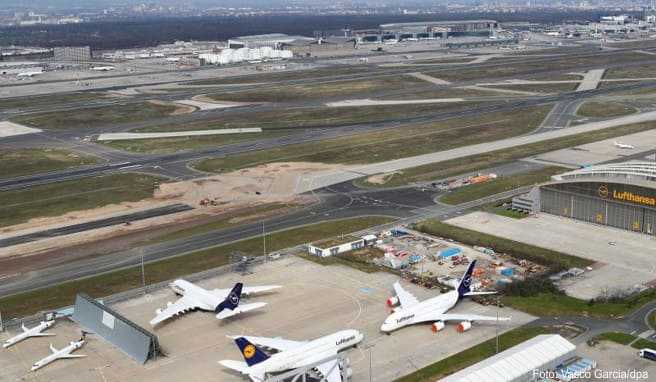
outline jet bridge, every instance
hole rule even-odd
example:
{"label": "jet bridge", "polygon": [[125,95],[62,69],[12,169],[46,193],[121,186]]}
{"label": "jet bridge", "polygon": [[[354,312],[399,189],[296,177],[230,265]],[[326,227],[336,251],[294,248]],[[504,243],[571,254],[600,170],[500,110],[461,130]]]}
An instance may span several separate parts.
{"label": "jet bridge", "polygon": [[338,354],[305,366],[284,373],[266,377],[263,382],[326,382],[326,378],[319,377],[314,369],[317,366],[330,361],[337,360],[335,364],[335,368],[339,368],[342,382],[350,382],[352,379],[352,370],[350,366],[350,361],[344,354]]}

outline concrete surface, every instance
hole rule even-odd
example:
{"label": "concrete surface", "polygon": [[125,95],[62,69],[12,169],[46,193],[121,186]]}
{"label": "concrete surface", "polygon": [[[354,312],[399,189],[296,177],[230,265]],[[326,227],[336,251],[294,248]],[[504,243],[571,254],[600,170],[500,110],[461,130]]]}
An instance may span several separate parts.
{"label": "concrete surface", "polygon": [[[210,312],[192,312],[159,326],[155,331],[167,356],[143,365],[137,364],[120,351],[93,335],[88,336],[89,342],[80,352],[89,358],[59,361],[30,376],[32,381],[195,381],[216,380],[224,382],[247,381],[243,377],[225,369],[216,362],[223,359],[243,360],[236,346],[225,336],[244,334],[273,337],[278,336],[294,340],[312,339],[346,328],[360,329],[366,337],[358,348],[347,351],[354,373],[354,381],[369,381],[369,357],[372,356],[372,380],[379,382],[391,381],[416,369],[494,337],[496,327],[479,323],[466,333],[457,333],[452,324],[439,334],[432,334],[429,324],[405,328],[388,336],[379,332],[380,324],[389,312],[385,302],[397,277],[387,273],[366,274],[344,266],[325,267],[294,257],[290,257],[256,267],[254,274],[244,276],[230,274],[199,283],[205,288],[226,287],[239,280],[249,284],[280,284],[285,286],[278,292],[247,299],[269,303],[265,308],[221,323]],[[2,353],[0,360],[1,380],[13,381],[28,376],[29,365],[46,354],[48,339],[40,338],[19,344]],[[139,324],[148,327],[155,310],[176,298],[171,290],[167,289],[117,304],[112,307]],[[80,336],[76,325],[61,322],[51,331],[59,335],[51,339],[56,346]],[[512,316],[512,322],[501,324],[500,330],[505,331],[533,320],[531,316],[503,307],[500,314]],[[467,300],[453,311],[481,314],[496,314],[496,308],[482,306]],[[403,284],[421,299],[434,295],[436,291],[429,291],[411,284]],[[4,332],[0,337],[9,337]]]}
{"label": "concrete surface", "polygon": [[7,121],[0,121],[0,138],[9,137],[18,135],[31,134],[43,131],[41,129],[32,128],[22,125]]}
{"label": "concrete surface", "polygon": [[110,133],[100,134],[97,139],[99,141],[126,140],[162,138],[181,137],[195,136],[216,135],[232,134],[253,133],[263,132],[261,128],[235,128],[233,129],[196,130],[192,131],[166,132],[146,133]]}
{"label": "concrete surface", "polygon": [[[596,164],[609,161],[620,160],[624,157],[631,156],[644,152],[653,150],[656,145],[656,134],[651,130],[642,132],[604,140],[570,148],[558,150],[542,154],[532,158],[538,161],[580,167],[580,166]],[[633,145],[635,149],[623,149],[614,145],[614,142],[619,142],[623,144]]]}
{"label": "concrete surface", "polygon": [[[638,350],[628,346],[622,345],[607,341],[602,341],[594,347],[583,344],[578,346],[576,351],[577,355],[597,361],[597,368],[598,372],[606,372],[614,370],[645,370],[649,375],[647,379],[640,379],[643,381],[652,381],[656,375],[656,362],[641,358],[637,354]],[[605,381],[611,382],[619,381],[638,381],[638,379],[600,378],[600,376],[595,377],[594,372],[591,378],[577,379],[584,382],[593,381]]]}
{"label": "concrete surface", "polygon": [[418,79],[423,80],[436,85],[449,85],[450,83],[451,82],[442,79],[436,78],[419,72],[415,72],[413,73],[409,73],[407,74]]}
{"label": "concrete surface", "polygon": [[577,91],[582,91],[593,90],[597,88],[601,79],[602,79],[606,69],[594,69],[586,72],[584,76],[576,90]]}
{"label": "concrete surface", "polygon": [[[484,212],[475,212],[450,219],[447,223],[489,234],[569,254],[598,262],[595,269],[584,275],[582,284],[568,287],[566,291],[576,297],[589,298],[599,295],[607,290],[631,288],[637,284],[650,282],[656,279],[656,267],[653,260],[656,239],[645,235],[603,226],[596,225],[547,214],[543,214],[522,219],[514,219]],[[616,245],[608,245],[612,240]]]}
{"label": "concrete surface", "polygon": [[206,110],[210,110],[228,108],[246,105],[248,103],[228,102],[216,102],[218,103],[202,101],[198,100],[190,99],[188,100],[182,100],[176,101],[176,103],[184,105],[196,107],[197,109],[202,111]]}

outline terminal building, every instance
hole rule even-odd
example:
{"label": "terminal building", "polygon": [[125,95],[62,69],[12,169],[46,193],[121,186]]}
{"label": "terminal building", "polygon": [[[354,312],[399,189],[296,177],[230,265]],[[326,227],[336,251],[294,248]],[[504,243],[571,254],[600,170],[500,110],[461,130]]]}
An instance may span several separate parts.
{"label": "terminal building", "polygon": [[656,162],[629,162],[592,166],[553,176],[551,181],[535,188],[528,194],[513,199],[512,208],[529,212],[541,212],[651,235],[656,235]]}
{"label": "terminal building", "polygon": [[499,27],[498,22],[493,20],[464,20],[460,21],[448,21],[418,22],[400,23],[382,24],[376,29],[354,31],[355,38],[358,43],[383,43],[387,41],[405,41],[439,39],[445,39],[451,37],[471,36],[488,37]]}

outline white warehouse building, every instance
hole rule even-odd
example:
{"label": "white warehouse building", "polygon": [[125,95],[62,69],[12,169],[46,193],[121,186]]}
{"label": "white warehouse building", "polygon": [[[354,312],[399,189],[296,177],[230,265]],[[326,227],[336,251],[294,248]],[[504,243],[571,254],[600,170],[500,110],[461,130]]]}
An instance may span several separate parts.
{"label": "white warehouse building", "polygon": [[440,380],[440,382],[529,382],[545,380],[535,371],[543,371],[554,370],[570,359],[575,357],[576,346],[558,334],[544,334],[535,337],[462,370]]}
{"label": "white warehouse building", "polygon": [[284,50],[274,49],[267,46],[257,48],[224,49],[219,54],[212,53],[200,54],[199,58],[210,64],[223,65],[248,61],[258,61],[270,59],[288,59],[293,57],[292,51],[288,50]]}

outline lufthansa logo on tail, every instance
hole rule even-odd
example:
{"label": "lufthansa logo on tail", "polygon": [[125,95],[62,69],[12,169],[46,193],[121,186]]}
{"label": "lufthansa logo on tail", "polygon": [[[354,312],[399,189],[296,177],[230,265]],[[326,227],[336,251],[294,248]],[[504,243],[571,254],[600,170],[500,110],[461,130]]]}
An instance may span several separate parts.
{"label": "lufthansa logo on tail", "polygon": [[230,297],[229,298],[231,302],[232,303],[236,305],[239,303],[239,298],[236,293],[231,293]]}
{"label": "lufthansa logo on tail", "polygon": [[250,344],[243,348],[243,354],[246,359],[250,359],[251,358],[255,355],[256,351],[256,347]]}

